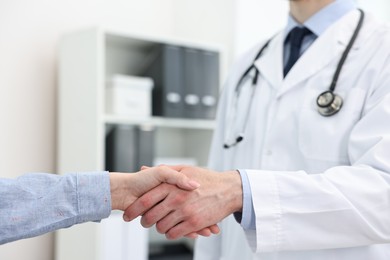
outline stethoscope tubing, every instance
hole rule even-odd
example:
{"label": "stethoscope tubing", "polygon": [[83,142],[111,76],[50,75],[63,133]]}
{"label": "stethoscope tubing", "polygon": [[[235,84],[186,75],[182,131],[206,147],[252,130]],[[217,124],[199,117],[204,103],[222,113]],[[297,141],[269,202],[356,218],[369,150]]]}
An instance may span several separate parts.
{"label": "stethoscope tubing", "polygon": [[[360,16],[357,26],[349,42],[340,59],[328,90],[320,94],[317,99],[318,112],[325,117],[334,115],[342,108],[343,100],[341,97],[334,93],[341,71],[348,56],[362,28],[365,16],[364,11],[359,8]],[[272,36],[262,47],[257,54],[253,62],[244,72],[237,83],[235,90],[233,105],[234,113],[233,111],[234,118],[232,122],[235,122],[237,118],[238,106],[238,102],[242,86],[249,74],[254,68],[255,74],[252,80],[252,91],[243,126],[237,137],[230,144],[225,141],[223,147],[227,149],[236,145],[244,139],[244,132],[249,119],[249,112],[253,102],[255,90],[260,73],[254,64],[262,55],[274,38]],[[326,95],[332,97],[327,104],[323,105],[319,100]],[[233,127],[228,131],[234,131]]]}

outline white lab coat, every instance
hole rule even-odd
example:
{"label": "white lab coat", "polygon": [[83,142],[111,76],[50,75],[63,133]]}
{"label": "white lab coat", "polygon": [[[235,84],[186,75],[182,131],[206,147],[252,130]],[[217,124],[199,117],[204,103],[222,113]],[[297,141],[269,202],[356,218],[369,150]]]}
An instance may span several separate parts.
{"label": "white lab coat", "polygon": [[[217,170],[240,169],[253,169],[248,171],[256,219],[256,231],[243,231],[240,225],[231,217],[223,221],[221,235],[197,240],[195,260],[279,259],[310,260],[352,259],[357,260],[390,260],[390,231],[390,29],[367,14],[361,33],[353,47],[344,66],[335,92],[344,98],[344,105],[339,113],[330,117],[323,117],[317,112],[316,101],[318,95],[328,89],[337,64],[357,24],[359,13],[353,10],[334,24],[302,55],[284,80],[282,74],[282,63],[283,37],[281,33],[275,37],[262,57],[254,63],[262,75],[258,81],[244,141],[234,148],[226,150],[222,148],[226,129],[241,127],[239,120],[227,123],[227,119],[237,81],[252,61],[261,45],[243,57],[230,75],[221,98],[218,115],[218,124],[213,141],[210,159],[210,167]],[[249,99],[242,93],[240,102],[241,114],[246,113],[245,104]]]}

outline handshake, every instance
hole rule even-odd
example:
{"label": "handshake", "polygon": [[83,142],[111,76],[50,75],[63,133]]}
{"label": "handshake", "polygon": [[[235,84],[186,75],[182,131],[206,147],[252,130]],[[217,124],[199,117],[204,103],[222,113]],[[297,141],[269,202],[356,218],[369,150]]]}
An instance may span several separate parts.
{"label": "handshake", "polygon": [[124,221],[130,221],[141,215],[141,225],[146,228],[156,225],[157,232],[165,234],[168,239],[175,239],[183,237],[195,238],[199,235],[208,236],[219,233],[217,223],[232,213],[242,211],[242,190],[241,177],[237,171],[217,172],[197,167],[181,166],[160,166],[152,168],[144,167],[139,172],[131,174],[110,173],[110,182],[112,209],[124,210]]}

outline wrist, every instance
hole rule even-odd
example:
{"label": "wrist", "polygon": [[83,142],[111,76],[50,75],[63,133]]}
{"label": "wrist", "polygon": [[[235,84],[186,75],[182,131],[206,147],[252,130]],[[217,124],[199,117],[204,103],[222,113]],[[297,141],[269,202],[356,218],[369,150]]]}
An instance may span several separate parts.
{"label": "wrist", "polygon": [[242,212],[243,206],[243,191],[241,177],[238,171],[234,170],[233,171],[229,171],[225,172],[224,173],[227,178],[227,183],[229,183],[228,187],[229,187],[227,191],[229,195],[230,201],[229,205],[231,205],[230,209],[231,213],[238,212]]}
{"label": "wrist", "polygon": [[128,174],[112,172],[109,173],[110,181],[111,202],[112,207],[111,205],[112,210],[124,210],[124,196],[126,192],[126,175]]}

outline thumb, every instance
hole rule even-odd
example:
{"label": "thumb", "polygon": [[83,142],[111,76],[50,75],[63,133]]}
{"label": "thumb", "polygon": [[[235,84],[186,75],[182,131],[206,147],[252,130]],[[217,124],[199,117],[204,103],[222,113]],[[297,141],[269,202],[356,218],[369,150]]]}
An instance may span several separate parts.
{"label": "thumb", "polygon": [[160,166],[156,168],[158,172],[157,171],[156,177],[158,181],[167,183],[178,186],[179,188],[190,191],[198,188],[200,185],[199,183],[193,180],[192,180],[182,173],[179,172],[167,166]]}
{"label": "thumb", "polygon": [[151,167],[143,165],[143,167],[142,165],[140,170],[142,171],[145,170],[152,168]]}

